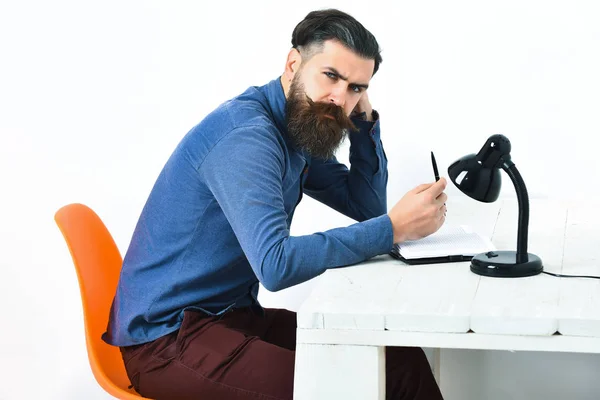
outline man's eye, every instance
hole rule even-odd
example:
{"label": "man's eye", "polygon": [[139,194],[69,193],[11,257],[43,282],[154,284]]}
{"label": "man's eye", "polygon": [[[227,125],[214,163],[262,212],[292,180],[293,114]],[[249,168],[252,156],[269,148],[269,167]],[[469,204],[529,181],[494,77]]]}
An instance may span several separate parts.
{"label": "man's eye", "polygon": [[356,93],[360,93],[362,89],[361,87],[357,86],[351,86],[351,90]]}
{"label": "man's eye", "polygon": [[330,78],[334,80],[336,80],[337,79],[337,75],[331,72],[325,72],[325,75]]}

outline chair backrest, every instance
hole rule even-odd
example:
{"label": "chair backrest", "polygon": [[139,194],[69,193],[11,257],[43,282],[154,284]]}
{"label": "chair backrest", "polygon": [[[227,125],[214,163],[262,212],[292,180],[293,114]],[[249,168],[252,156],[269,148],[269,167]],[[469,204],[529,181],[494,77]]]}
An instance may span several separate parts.
{"label": "chair backrest", "polygon": [[77,274],[83,307],[87,349],[90,365],[97,381],[105,390],[117,398],[126,399],[141,399],[134,390],[128,388],[130,382],[127,376],[119,348],[105,343],[101,338],[102,333],[106,330],[110,308],[118,283],[122,262],[122,257],[111,235],[102,221],[93,210],[82,204],[69,204],[58,210],[55,215],[55,220],[68,246]]}

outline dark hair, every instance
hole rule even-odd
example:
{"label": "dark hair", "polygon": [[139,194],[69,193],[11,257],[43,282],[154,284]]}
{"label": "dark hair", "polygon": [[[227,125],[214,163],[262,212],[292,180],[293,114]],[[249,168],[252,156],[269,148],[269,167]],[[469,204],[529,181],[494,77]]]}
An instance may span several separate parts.
{"label": "dark hair", "polygon": [[373,75],[376,73],[382,60],[379,46],[375,38],[363,25],[350,15],[341,11],[334,9],[325,9],[327,10],[312,11],[296,26],[292,34],[292,46],[297,49],[304,48],[314,45],[321,45],[328,40],[336,40],[365,59],[371,59],[375,60]]}

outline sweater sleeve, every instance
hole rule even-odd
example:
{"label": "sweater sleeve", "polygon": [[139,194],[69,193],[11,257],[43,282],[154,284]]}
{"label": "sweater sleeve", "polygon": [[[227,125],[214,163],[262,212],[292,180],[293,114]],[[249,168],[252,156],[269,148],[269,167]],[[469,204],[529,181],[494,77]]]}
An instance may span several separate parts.
{"label": "sweater sleeve", "polygon": [[200,175],[222,210],[233,230],[256,276],[267,290],[276,291],[301,283],[322,274],[326,269],[354,264],[380,254],[386,254],[392,249],[393,237],[391,222],[386,214],[345,227],[303,236],[290,236],[286,221],[288,216],[285,210],[283,191],[284,153],[274,134],[264,127],[252,127],[236,128],[224,138],[209,152],[199,169]]}
{"label": "sweater sleeve", "polygon": [[375,111],[376,122],[353,120],[359,131],[349,133],[350,145],[350,169],[335,159],[329,160],[323,160],[313,159],[310,166],[304,192],[308,195],[340,212],[345,215],[358,221],[363,221],[387,213],[386,189],[388,178],[387,161],[381,140],[379,116]]}

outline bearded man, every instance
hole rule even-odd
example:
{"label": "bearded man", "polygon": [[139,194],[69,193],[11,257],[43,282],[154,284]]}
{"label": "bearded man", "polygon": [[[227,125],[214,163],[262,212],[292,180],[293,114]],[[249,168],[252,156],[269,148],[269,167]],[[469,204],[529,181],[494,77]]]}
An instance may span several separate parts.
{"label": "bearded man", "polygon": [[[350,15],[334,9],[311,12],[295,27],[283,74],[265,85],[251,88],[219,106],[185,135],[161,171],[143,209],[127,250],[104,341],[120,348],[130,381],[141,395],[155,399],[291,399],[293,395],[294,362],[296,341],[296,313],[287,310],[263,308],[257,300],[259,281],[267,290],[276,291],[310,280],[328,269],[348,266],[391,251],[393,243],[424,237],[436,231],[444,223],[446,180],[423,184],[407,193],[388,212],[386,199],[387,161],[381,141],[379,116],[371,105],[366,91],[382,60],[376,38]],[[391,347],[386,350],[387,399],[442,399],[422,349]],[[350,226],[304,236],[290,236],[290,227],[295,209],[304,193],[357,221]],[[350,142],[350,169],[335,159],[334,152],[346,137]]]}

